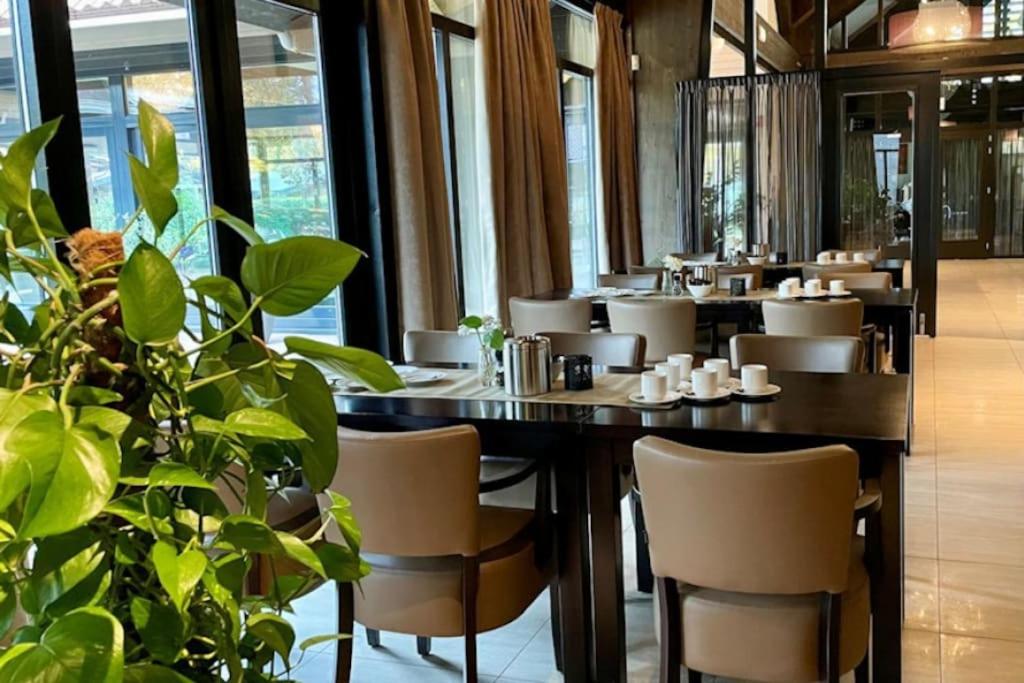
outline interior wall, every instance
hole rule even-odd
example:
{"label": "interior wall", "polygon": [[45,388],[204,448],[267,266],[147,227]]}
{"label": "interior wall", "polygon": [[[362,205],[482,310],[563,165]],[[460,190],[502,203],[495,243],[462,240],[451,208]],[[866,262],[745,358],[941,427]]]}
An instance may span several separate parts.
{"label": "interior wall", "polygon": [[634,76],[639,174],[639,195],[644,253],[648,263],[677,248],[676,117],[676,85],[679,81],[698,78],[698,55],[702,4],[701,0],[630,0],[629,10],[633,41],[633,52],[640,56],[640,69]]}

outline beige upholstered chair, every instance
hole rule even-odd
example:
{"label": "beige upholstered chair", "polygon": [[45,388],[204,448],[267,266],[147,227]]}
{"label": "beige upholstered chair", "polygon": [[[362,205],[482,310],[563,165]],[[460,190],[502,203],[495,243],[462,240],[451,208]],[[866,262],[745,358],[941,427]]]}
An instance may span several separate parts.
{"label": "beige upholstered chair", "polygon": [[599,287],[612,287],[624,289],[635,289],[654,290],[660,288],[660,274],[602,274],[598,276]]}
{"label": "beige upholstered chair", "polygon": [[742,275],[751,275],[747,282],[747,289],[761,289],[763,282],[763,271],[764,269],[762,265],[743,265],[739,266],[723,266],[718,268],[719,286],[720,289],[728,289],[730,279]]}
{"label": "beige upholstered chair", "polygon": [[[354,619],[370,630],[413,634],[422,638],[463,636],[465,640],[465,681],[477,681],[476,634],[496,629],[518,618],[547,586],[552,577],[549,565],[550,550],[535,532],[546,525],[532,511],[480,506],[479,501],[480,446],[478,434],[469,426],[403,433],[370,433],[339,429],[339,466],[331,489],[349,498],[362,533],[360,555],[373,569],[349,598],[354,604]],[[333,523],[327,530],[328,541],[343,542],[340,532]],[[339,610],[339,627],[344,633],[350,616]],[[330,507],[330,499],[321,495],[321,507]],[[339,669],[339,680],[348,673]]]}
{"label": "beige upholstered chair", "polygon": [[821,279],[824,288],[828,288],[830,282],[834,280],[843,280],[847,289],[860,289],[888,291],[892,289],[893,280],[890,272],[874,272],[822,272]]}
{"label": "beige upholstered chair", "polygon": [[846,263],[837,263],[827,264],[807,263],[802,266],[802,274],[805,281],[809,279],[821,278],[824,274],[841,273],[868,273],[872,272],[873,268],[871,263],[863,262],[850,262]]}
{"label": "beige upholstered chair", "polygon": [[513,297],[509,301],[511,321],[514,333],[519,336],[533,335],[545,331],[572,332],[589,332],[591,328],[592,314],[592,304],[588,299],[540,300]]}
{"label": "beige upholstered chair", "polygon": [[753,334],[737,334],[730,339],[732,367],[739,368],[746,364],[765,364],[772,370],[802,372],[831,373],[850,373],[862,371],[864,355],[864,341],[858,337],[823,336],[819,337],[789,336]]}
{"label": "beige upholstered chair", "polygon": [[863,543],[853,535],[859,509],[866,517],[882,504],[878,495],[859,496],[857,453],[844,446],[774,454],[746,454],[706,451],[647,436],[635,444],[634,457],[643,492],[653,571],[657,579],[663,681],[679,681],[681,665],[688,668],[691,682],[700,680],[701,672],[729,678],[776,682],[839,681],[840,675],[856,668],[858,681],[866,679],[870,613],[870,582],[863,558]]}
{"label": "beige upholstered chair", "polygon": [[626,268],[629,275],[658,275],[657,288],[661,289],[664,284],[663,280],[664,272],[664,267],[647,266],[630,265]]}
{"label": "beige upholstered chair", "polygon": [[404,358],[407,363],[477,363],[479,359],[480,344],[475,336],[463,336],[451,331],[407,331],[404,336]]}
{"label": "beige upholstered chair", "polygon": [[762,308],[766,333],[772,335],[804,336],[808,337],[827,336],[861,336],[861,329],[863,318],[863,302],[858,299],[848,299],[810,302],[802,301],[763,301]]}
{"label": "beige upholstered chair", "polygon": [[612,333],[640,334],[647,340],[646,359],[648,363],[664,361],[671,353],[693,353],[695,345],[696,325],[696,303],[690,299],[668,299],[654,300],[632,299],[615,299],[607,302],[608,317]]}
{"label": "beige upholstered chair", "polygon": [[551,340],[552,354],[555,358],[566,355],[583,354],[590,356],[595,365],[626,367],[640,367],[644,365],[646,346],[645,338],[637,334],[589,333],[575,333],[545,332],[541,335]]}

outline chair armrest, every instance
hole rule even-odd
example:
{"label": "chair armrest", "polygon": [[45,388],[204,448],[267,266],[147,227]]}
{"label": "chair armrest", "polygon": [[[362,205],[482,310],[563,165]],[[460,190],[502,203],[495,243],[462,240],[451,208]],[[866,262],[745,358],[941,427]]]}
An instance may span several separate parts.
{"label": "chair armrest", "polygon": [[526,463],[523,468],[509,475],[480,482],[479,489],[479,493],[489,493],[513,487],[525,481],[538,472],[540,464],[538,460],[533,460]]}
{"label": "chair armrest", "polygon": [[877,480],[869,479],[864,482],[864,489],[855,504],[855,520],[866,519],[878,513],[882,506],[882,495]]}

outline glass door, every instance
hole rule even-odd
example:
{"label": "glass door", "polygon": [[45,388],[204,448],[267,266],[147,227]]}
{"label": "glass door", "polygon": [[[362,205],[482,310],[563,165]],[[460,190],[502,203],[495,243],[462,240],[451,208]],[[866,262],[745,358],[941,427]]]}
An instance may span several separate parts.
{"label": "glass door", "polygon": [[939,221],[940,229],[939,258],[985,258],[991,254],[995,200],[992,138],[988,131],[954,130],[941,132],[939,154],[941,189]]}

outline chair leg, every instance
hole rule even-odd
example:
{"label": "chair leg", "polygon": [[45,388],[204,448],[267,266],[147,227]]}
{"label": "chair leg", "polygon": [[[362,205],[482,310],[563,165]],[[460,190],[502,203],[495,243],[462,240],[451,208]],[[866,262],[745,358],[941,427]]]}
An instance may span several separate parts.
{"label": "chair leg", "polygon": [[642,505],[641,493],[634,488],[630,494],[633,517],[636,549],[637,591],[649,594],[653,592],[654,579],[651,567],[648,539]]}
{"label": "chair leg", "polygon": [[431,637],[423,637],[417,636],[416,640],[417,644],[417,651],[420,656],[425,657],[430,655],[431,651]]}
{"label": "chair leg", "polygon": [[821,594],[820,605],[819,661],[821,672],[827,683],[839,683],[841,674],[839,661],[840,645],[840,634],[842,594],[831,594],[826,592]]}
{"label": "chair leg", "polygon": [[551,629],[556,670],[561,673],[564,669],[562,645],[561,638],[561,619],[560,596],[560,589],[557,577],[551,584],[549,589],[551,622]]}
{"label": "chair leg", "polygon": [[[354,629],[354,599],[352,583],[339,583],[337,587],[338,593],[338,632],[344,634],[352,634]],[[336,669],[335,679],[336,683],[348,683],[350,679],[353,649],[353,642],[351,637],[337,640]]]}
{"label": "chair leg", "polygon": [[[682,634],[681,609],[677,583],[672,579],[658,577],[660,620],[660,683],[679,683],[681,671]],[[691,672],[690,681],[694,680]]]}
{"label": "chair leg", "polygon": [[463,676],[465,683],[477,683],[478,678],[477,645],[476,641],[477,633],[477,600],[479,576],[479,566],[477,557],[468,557],[463,559],[463,567],[462,596],[464,627],[464,655]]}
{"label": "chair leg", "polygon": [[381,642],[380,637],[380,631],[375,629],[366,629],[367,642],[371,648],[376,648],[380,647]]}
{"label": "chair leg", "polygon": [[688,670],[688,683],[702,683],[703,674],[701,672],[693,670]]}
{"label": "chair leg", "polygon": [[855,669],[855,683],[869,683],[870,679],[870,657],[866,654],[863,660]]}

